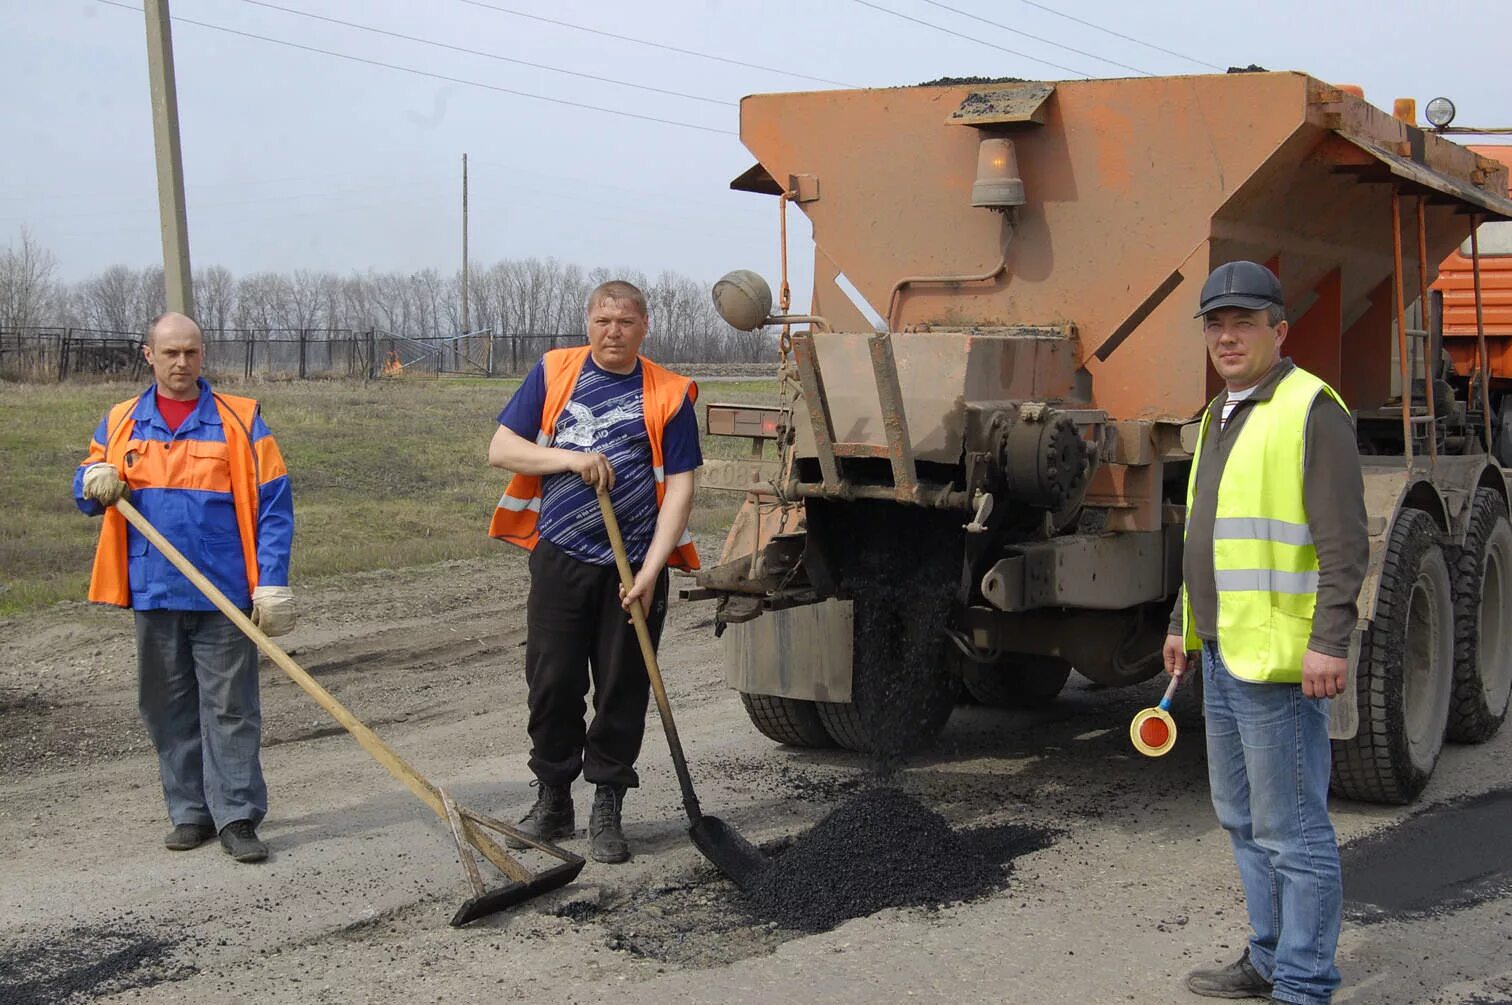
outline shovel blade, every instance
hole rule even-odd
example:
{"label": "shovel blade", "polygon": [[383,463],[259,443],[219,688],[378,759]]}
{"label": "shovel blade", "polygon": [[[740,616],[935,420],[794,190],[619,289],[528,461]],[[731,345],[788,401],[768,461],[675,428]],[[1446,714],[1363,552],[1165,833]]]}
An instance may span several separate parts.
{"label": "shovel blade", "polygon": [[692,825],[689,832],[691,841],[704,856],[741,889],[749,891],[771,864],[765,855],[735,830],[716,817],[703,816]]}
{"label": "shovel blade", "polygon": [[480,918],[506,909],[528,900],[566,885],[574,880],[584,867],[584,860],[578,859],[554,867],[536,875],[526,883],[511,882],[501,887],[474,896],[462,904],[450,922],[452,927],[460,927]]}

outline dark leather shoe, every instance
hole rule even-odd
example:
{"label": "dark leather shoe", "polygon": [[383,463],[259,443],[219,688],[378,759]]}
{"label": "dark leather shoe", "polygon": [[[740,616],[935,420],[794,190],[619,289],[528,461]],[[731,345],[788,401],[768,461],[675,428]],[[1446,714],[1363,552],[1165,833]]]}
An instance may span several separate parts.
{"label": "dark leather shoe", "polygon": [[225,851],[240,863],[254,863],[264,861],[268,855],[268,846],[257,837],[254,826],[250,820],[239,820],[226,825],[220,832],[220,841]]}
{"label": "dark leather shoe", "polygon": [[177,824],[164,839],[164,847],[173,851],[185,851],[195,849],[217,835],[215,829],[211,824]]}
{"label": "dark leather shoe", "polygon": [[[572,836],[575,832],[575,818],[569,785],[551,785],[531,783],[538,786],[537,801],[516,826],[521,831],[540,840],[549,842]],[[525,849],[531,847],[527,842],[506,834],[504,843],[513,849]]]}
{"label": "dark leather shoe", "polygon": [[1247,949],[1238,961],[1218,969],[1192,971],[1186,979],[1186,986],[1193,993],[1201,996],[1234,999],[1253,998],[1269,998],[1272,990],[1272,983],[1265,980],[1251,964]]}
{"label": "dark leather shoe", "polygon": [[596,792],[589,824],[589,835],[591,842],[590,854],[595,861],[613,864],[622,863],[630,859],[630,852],[622,828],[621,814],[625,790],[624,786],[598,785]]}

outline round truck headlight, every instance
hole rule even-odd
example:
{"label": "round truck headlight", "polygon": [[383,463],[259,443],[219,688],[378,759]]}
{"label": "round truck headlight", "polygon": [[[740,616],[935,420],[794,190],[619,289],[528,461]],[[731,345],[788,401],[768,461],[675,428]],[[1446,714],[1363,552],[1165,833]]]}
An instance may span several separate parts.
{"label": "round truck headlight", "polygon": [[1455,106],[1447,97],[1435,97],[1426,105],[1424,114],[1428,122],[1436,128],[1442,129],[1448,126],[1454,119],[1456,112]]}
{"label": "round truck headlight", "polygon": [[772,294],[769,286],[760,275],[750,270],[735,270],[728,273],[715,283],[712,291],[713,301],[717,311],[724,320],[734,328],[741,331],[752,331],[762,326],[771,312],[772,304]]}

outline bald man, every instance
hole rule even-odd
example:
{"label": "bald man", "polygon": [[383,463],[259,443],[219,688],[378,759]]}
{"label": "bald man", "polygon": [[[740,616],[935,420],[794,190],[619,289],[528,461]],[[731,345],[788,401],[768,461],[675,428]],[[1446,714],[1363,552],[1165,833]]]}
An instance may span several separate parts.
{"label": "bald man", "polygon": [[156,380],[144,393],[113,406],[96,429],[88,457],[74,474],[74,496],[84,514],[104,515],[88,599],[134,610],[138,660],[139,710],[157,751],[171,829],[164,842],[168,850],[187,851],[219,835],[224,850],[239,862],[262,862],[269,851],[255,833],[268,808],[261,763],[257,647],[113,507],[128,494],[136,508],[269,636],[285,634],[295,621],[288,572],[293,530],[292,496],[282,456],[253,399],[215,393],[201,375],[205,346],[199,325],[183,314],[167,313],[152,321],[143,351]]}

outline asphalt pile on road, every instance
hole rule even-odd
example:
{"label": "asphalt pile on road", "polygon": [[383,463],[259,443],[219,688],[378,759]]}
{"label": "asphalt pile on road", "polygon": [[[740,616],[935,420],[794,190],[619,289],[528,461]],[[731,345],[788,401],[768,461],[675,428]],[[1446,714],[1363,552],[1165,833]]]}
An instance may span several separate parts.
{"label": "asphalt pile on road", "polygon": [[968,900],[998,887],[1004,876],[1004,869],[981,854],[951,828],[944,818],[896,788],[875,786],[842,803],[777,858],[749,895],[754,911],[783,927],[812,932],[829,930],[847,919],[868,915],[889,907],[937,906]]}
{"label": "asphalt pile on road", "polygon": [[28,942],[9,945],[0,953],[0,1001],[12,1005],[56,1005],[60,1003],[93,1000],[107,993],[149,987],[162,982],[182,979],[194,971],[172,961],[173,945],[163,939],[130,929],[80,926],[63,932],[38,935]]}

